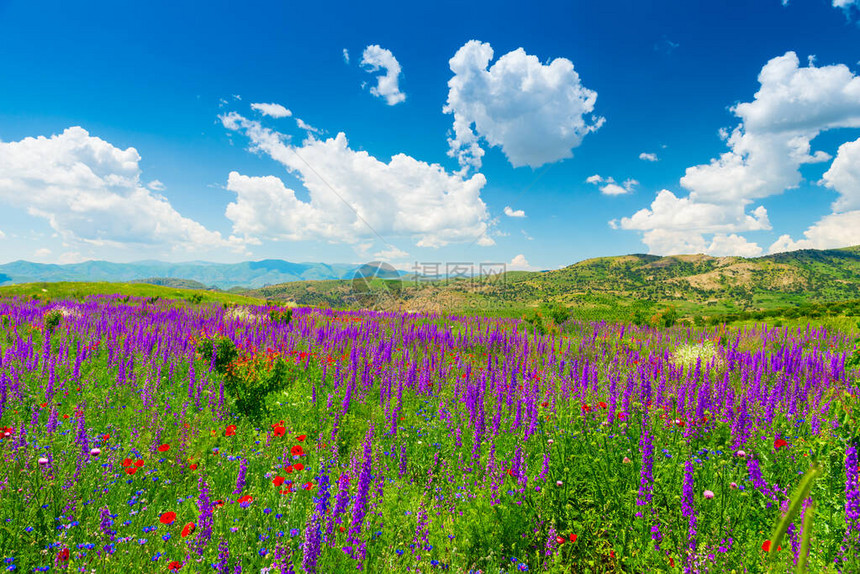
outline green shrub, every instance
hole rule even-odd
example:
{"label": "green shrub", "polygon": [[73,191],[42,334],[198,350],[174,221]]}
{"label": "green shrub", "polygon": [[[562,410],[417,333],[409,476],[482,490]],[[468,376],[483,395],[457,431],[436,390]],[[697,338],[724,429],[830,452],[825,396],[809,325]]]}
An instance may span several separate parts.
{"label": "green shrub", "polygon": [[45,329],[51,334],[60,323],[62,318],[62,314],[58,309],[54,309],[46,313],[43,320]]}
{"label": "green shrub", "polygon": [[278,323],[287,324],[291,321],[292,313],[292,309],[280,310],[275,309],[269,312],[269,317],[272,323]]}

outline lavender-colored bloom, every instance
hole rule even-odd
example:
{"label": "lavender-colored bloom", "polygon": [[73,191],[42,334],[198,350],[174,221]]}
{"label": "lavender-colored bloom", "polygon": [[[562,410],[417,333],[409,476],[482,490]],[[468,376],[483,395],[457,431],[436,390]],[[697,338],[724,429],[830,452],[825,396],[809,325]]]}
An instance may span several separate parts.
{"label": "lavender-colored bloom", "polygon": [[372,449],[373,427],[371,426],[368,430],[364,445],[364,455],[363,464],[358,478],[357,491],[352,510],[352,521],[350,529],[350,539],[357,544],[367,507],[367,501],[371,480]]}
{"label": "lavender-colored bloom", "polygon": [[114,531],[110,529],[112,528],[113,522],[111,519],[109,510],[107,506],[100,508],[100,528],[103,535],[111,541],[115,539]]}
{"label": "lavender-colored bloom", "polygon": [[242,493],[245,487],[246,483],[247,459],[242,458],[240,462],[240,466],[237,478],[236,488],[232,493],[238,495]]}
{"label": "lavender-colored bloom", "polygon": [[202,556],[205,547],[211,538],[213,521],[212,510],[212,504],[210,500],[208,483],[204,479],[202,475],[198,482],[199,489],[198,508],[199,513],[198,518],[198,523],[197,548],[198,554]]}
{"label": "lavender-colored bloom", "polygon": [[688,519],[688,530],[689,548],[690,552],[687,558],[685,568],[685,572],[692,572],[692,566],[696,549],[697,517],[694,505],[694,467],[692,461],[688,460],[685,464],[685,473],[683,482],[682,505],[682,515]]}
{"label": "lavender-colored bloom", "polygon": [[[642,435],[640,439],[640,446],[642,453],[642,459],[640,474],[640,486],[636,505],[644,507],[651,503],[652,497],[654,479],[653,478],[653,441],[650,433],[646,430]],[[635,514],[639,517],[643,516],[641,509]]]}
{"label": "lavender-colored bloom", "polygon": [[222,538],[219,543],[219,561],[215,565],[215,570],[221,574],[228,574],[229,549],[227,540]]}
{"label": "lavender-colored bloom", "polygon": [[852,443],[847,446],[845,465],[846,472],[845,495],[845,518],[846,530],[840,552],[841,560],[847,562],[850,556],[855,556],[860,549],[860,481],[858,481],[858,465],[857,446]]}
{"label": "lavender-colored bloom", "polygon": [[302,546],[303,551],[302,566],[306,572],[312,573],[316,572],[316,566],[321,550],[321,536],[320,519],[318,514],[314,511],[306,527],[304,542]]}

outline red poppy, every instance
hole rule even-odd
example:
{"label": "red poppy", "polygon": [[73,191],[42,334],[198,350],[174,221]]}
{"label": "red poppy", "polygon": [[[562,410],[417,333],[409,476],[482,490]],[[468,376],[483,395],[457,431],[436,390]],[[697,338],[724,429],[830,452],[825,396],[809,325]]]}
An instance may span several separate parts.
{"label": "red poppy", "polygon": [[547,401],[545,401],[541,403],[541,406],[546,408],[547,406],[548,408],[549,404]]}
{"label": "red poppy", "polygon": [[607,408],[608,404],[602,401],[598,403],[598,404],[600,408]]}
{"label": "red poppy", "polygon": [[193,463],[189,464],[189,469],[194,470],[195,470],[198,468],[198,464],[196,463]]}
{"label": "red poppy", "polygon": [[69,559],[69,549],[67,548],[63,548],[62,550],[58,552],[57,557],[58,561],[68,561]]}
{"label": "red poppy", "polygon": [[160,452],[165,452],[169,450],[170,448],[169,444],[163,444],[159,446],[157,450]]}
{"label": "red poppy", "polygon": [[132,460],[129,458],[125,458],[122,462],[122,466],[127,467],[131,465],[132,464]]}
{"label": "red poppy", "polygon": [[305,440],[306,439],[306,435],[303,434],[296,437],[296,440],[300,442]]}
{"label": "red poppy", "polygon": [[158,520],[163,524],[167,524],[167,525],[171,524],[175,521],[176,517],[176,513],[171,511],[163,513]]}
{"label": "red poppy", "polygon": [[284,483],[285,479],[284,477],[280,476],[276,476],[273,480],[272,482],[274,486],[279,487]]}
{"label": "red poppy", "polygon": [[181,532],[181,537],[186,537],[193,533],[196,528],[195,524],[192,522],[188,522],[183,528]]}
{"label": "red poppy", "polygon": [[302,485],[302,488],[309,491],[313,489],[314,488],[314,484],[311,482],[307,482]]}
{"label": "red poppy", "polygon": [[[762,550],[766,552],[769,552],[771,548],[771,542],[770,540],[766,540],[762,545]],[[777,551],[781,551],[781,546],[777,546]]]}
{"label": "red poppy", "polygon": [[291,454],[294,456],[300,456],[304,455],[304,453],[303,449],[300,445],[296,445],[291,448]]}
{"label": "red poppy", "polygon": [[111,435],[109,434],[105,434],[101,437],[103,441],[105,441],[109,440]]}
{"label": "red poppy", "polygon": [[274,432],[275,436],[281,437],[285,435],[286,429],[284,426],[283,426],[278,425],[274,426]]}
{"label": "red poppy", "polygon": [[296,464],[292,465],[293,469],[297,471],[300,471],[304,469],[305,468],[303,464],[301,463],[294,463]]}
{"label": "red poppy", "polygon": [[225,432],[225,436],[228,437],[234,436],[236,433],[236,426],[234,425],[230,425],[226,427]]}
{"label": "red poppy", "polygon": [[293,471],[293,466],[291,465],[289,465],[284,467],[284,471],[288,474],[292,473]]}
{"label": "red poppy", "polygon": [[561,545],[562,544],[567,540],[562,536],[557,536],[556,539],[557,544]]}
{"label": "red poppy", "polygon": [[224,506],[224,501],[219,499],[220,500],[216,500],[214,504],[214,507],[219,508]]}
{"label": "red poppy", "polygon": [[674,561],[672,557],[670,555],[669,559],[669,563],[670,567],[674,568]]}
{"label": "red poppy", "polygon": [[610,550],[610,557],[613,559],[615,559],[615,554],[614,550]]}
{"label": "red poppy", "polygon": [[137,469],[138,468],[132,467],[130,467],[125,469],[126,474],[130,475],[134,475],[136,473]]}
{"label": "red poppy", "polygon": [[578,535],[574,533],[569,534],[569,538],[570,542],[575,542],[577,539]]}
{"label": "red poppy", "polygon": [[168,564],[168,570],[171,571],[177,571],[181,569],[182,565],[179,561],[173,561]]}
{"label": "red poppy", "polygon": [[584,413],[590,412],[591,408],[588,404],[583,404],[581,408]]}
{"label": "red poppy", "polygon": [[291,484],[287,484],[287,488],[279,491],[280,494],[284,495],[292,493],[291,486]]}
{"label": "red poppy", "polygon": [[135,466],[139,468],[143,466],[144,466],[144,462],[142,459],[138,459],[134,464]]}
{"label": "red poppy", "polygon": [[779,438],[781,439],[776,439],[774,442],[774,449],[777,450],[781,447],[784,447],[788,445],[787,441],[784,441],[786,440]]}
{"label": "red poppy", "polygon": [[244,495],[237,500],[237,502],[241,504],[245,503],[249,503],[253,501],[253,497],[250,495]]}
{"label": "red poppy", "polygon": [[47,407],[48,403],[46,402],[42,403],[40,405],[42,408]]}
{"label": "red poppy", "polygon": [[345,527],[341,526],[339,528],[340,533],[341,532],[345,532]]}

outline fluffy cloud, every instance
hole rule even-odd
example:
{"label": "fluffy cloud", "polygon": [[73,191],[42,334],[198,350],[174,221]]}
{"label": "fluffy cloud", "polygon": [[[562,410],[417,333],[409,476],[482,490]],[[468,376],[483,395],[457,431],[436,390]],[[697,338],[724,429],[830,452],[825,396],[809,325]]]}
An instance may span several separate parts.
{"label": "fluffy cloud", "polygon": [[388,261],[400,259],[401,260],[409,256],[409,253],[398,248],[394,246],[389,246],[388,248],[380,251],[374,254],[374,257],[384,261]]}
{"label": "fluffy cloud", "polygon": [[44,218],[66,243],[84,243],[96,246],[124,247],[128,246],[169,248],[174,251],[189,251],[208,250],[241,245],[237,239],[224,240],[219,233],[207,230],[203,225],[179,214],[165,198],[152,192],[140,182],[140,156],[135,148],[120,149],[78,127],[70,127],[60,134],[49,137],[26,138],[20,141],[0,143],[0,199],[5,205],[26,210],[30,215]]}
{"label": "fluffy cloud", "polygon": [[823,249],[838,248],[856,245],[860,245],[860,210],[855,210],[842,213],[836,213],[825,216],[804,232],[805,238],[794,242],[789,235],[782,235],[770,248],[771,253],[790,251],[801,249]]}
{"label": "fluffy cloud", "polygon": [[840,196],[833,204],[832,208],[834,212],[842,212],[850,210],[860,209],[860,139],[843,144],[839,148],[836,157],[828,170],[823,175],[821,183],[828,188],[835,190]]}
{"label": "fluffy cloud", "polygon": [[378,45],[368,45],[362,55],[361,65],[370,72],[377,72],[384,69],[384,73],[377,76],[377,85],[370,88],[371,94],[386,100],[387,105],[392,106],[404,101],[407,97],[399,90],[399,78],[401,71],[400,65],[390,50],[382,48]]}
{"label": "fluffy cloud", "polygon": [[449,156],[456,157],[464,170],[480,168],[484,152],[479,143],[482,138],[489,146],[500,147],[513,167],[528,166],[535,167],[572,157],[572,149],[580,145],[585,135],[599,128],[605,119],[590,115],[594,109],[597,93],[584,87],[570,59],[558,58],[546,65],[520,48],[502,56],[490,67],[493,51],[490,44],[472,40],[460,48],[449,63],[454,76],[448,82],[449,92],[444,112],[454,115],[453,137],[449,139]]}
{"label": "fluffy cloud", "polygon": [[229,175],[227,189],[237,194],[236,200],[228,206],[226,214],[233,224],[234,233],[253,239],[324,239],[331,242],[354,243],[384,236],[411,236],[418,246],[436,247],[450,243],[476,241],[482,246],[494,243],[488,235],[488,212],[479,194],[487,180],[479,173],[467,179],[447,172],[439,165],[422,162],[404,154],[396,154],[387,164],[365,152],[351,149],[344,134],[324,140],[317,140],[311,135],[299,146],[288,144],[284,136],[235,113],[220,116],[226,129],[244,133],[250,140],[252,150],[269,155],[302,181],[309,195],[308,201],[303,201],[277,177],[248,177],[232,171]]}
{"label": "fluffy cloud", "polygon": [[602,194],[610,196],[622,195],[632,193],[634,187],[639,183],[637,180],[630,178],[626,180],[620,185],[611,177],[604,178],[598,174],[587,177],[586,182],[596,185],[602,183],[606,184],[599,187]]}
{"label": "fluffy cloud", "polygon": [[639,154],[639,159],[644,161],[655,162],[659,161],[659,160],[658,156],[654,153],[649,153],[643,152]]}
{"label": "fluffy cloud", "polygon": [[509,206],[504,207],[504,214],[509,217],[518,218],[526,217],[523,210],[514,210]]}
{"label": "fluffy cloud", "polygon": [[345,47],[342,51],[342,55],[345,63],[348,64],[350,63],[350,56],[348,51]]}
{"label": "fluffy cloud", "polygon": [[529,264],[529,263],[523,254],[517,254],[511,261],[506,264],[506,270],[511,271],[531,271],[537,269]]}
{"label": "fluffy cloud", "polygon": [[259,112],[265,116],[276,118],[290,117],[292,113],[290,110],[279,104],[273,103],[252,103],[250,107],[254,110]]}
{"label": "fluffy cloud", "polygon": [[[687,198],[678,198],[665,190],[661,191],[652,207],[622,220],[621,228],[643,230],[643,241],[655,252],[668,249],[675,253],[694,245],[710,245],[701,234],[738,232],[769,228],[766,212],[762,206],[747,212],[754,202],[798,186],[801,181],[800,167],[805,164],[829,161],[831,157],[822,151],[812,151],[811,142],[823,131],[838,128],[860,127],[860,80],[844,64],[816,67],[811,57],[807,67],[801,67],[797,56],[793,51],[767,61],[758,77],[760,88],[751,102],[739,103],[730,109],[741,120],[730,133],[726,130],[720,132],[730,149],[709,163],[688,168],[680,183],[689,193]],[[823,182],[843,195],[837,204],[854,194],[837,189],[848,177],[850,159],[846,159]],[[751,249],[745,244],[720,240],[722,246],[737,246],[740,252],[749,253]],[[665,205],[673,205],[678,213],[671,214],[661,209]],[[846,158],[854,153],[853,147],[845,151]],[[679,238],[676,246],[669,243],[672,237]],[[681,240],[676,231],[685,231]]]}

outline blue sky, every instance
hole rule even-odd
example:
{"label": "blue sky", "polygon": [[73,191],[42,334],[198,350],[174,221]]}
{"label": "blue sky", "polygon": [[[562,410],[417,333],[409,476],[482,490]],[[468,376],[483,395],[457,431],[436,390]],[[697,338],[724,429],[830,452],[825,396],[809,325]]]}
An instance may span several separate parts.
{"label": "blue sky", "polygon": [[103,2],[73,3],[0,1],[0,261],[70,262],[91,259],[130,261],[143,259],[232,261],[271,258],[299,261],[358,262],[382,258],[407,269],[415,262],[508,262],[512,268],[551,269],[595,256],[650,252],[751,256],[799,248],[826,248],[860,244],[860,8],[849,0],[567,3],[445,2],[416,6],[399,2],[328,4],[268,2],[149,3],[135,6]]}

